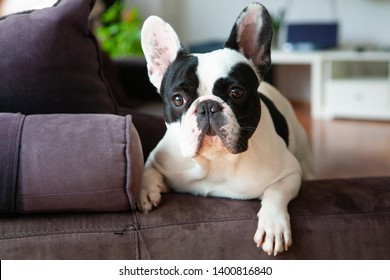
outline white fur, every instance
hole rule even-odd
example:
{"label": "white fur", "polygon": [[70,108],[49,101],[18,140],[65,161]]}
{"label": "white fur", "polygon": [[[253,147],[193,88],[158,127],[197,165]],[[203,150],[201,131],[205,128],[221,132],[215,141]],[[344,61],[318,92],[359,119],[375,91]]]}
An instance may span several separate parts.
{"label": "white fur", "polygon": [[[289,131],[289,148],[276,132],[270,113],[264,103],[259,99],[261,110],[260,121],[254,133],[248,141],[248,150],[232,155],[218,136],[205,136],[199,148],[198,137],[201,132],[197,126],[195,112],[196,104],[203,100],[217,101],[228,120],[225,130],[230,131],[231,141],[238,141],[234,138],[240,128],[233,111],[219,98],[212,94],[212,89],[216,80],[227,76],[233,65],[243,62],[251,66],[255,71],[260,82],[261,78],[253,63],[261,61],[263,53],[253,52],[262,48],[247,32],[261,28],[261,16],[264,8],[258,4],[252,4],[237,20],[240,29],[246,32],[242,46],[240,52],[229,49],[220,50],[206,54],[197,54],[199,64],[197,73],[200,83],[197,91],[199,97],[182,117],[179,122],[167,124],[167,132],[147,160],[138,202],[138,207],[145,212],[151,211],[161,201],[161,194],[171,188],[176,191],[205,196],[214,196],[241,199],[260,199],[262,205],[258,215],[258,225],[254,238],[255,243],[269,254],[276,254],[288,248],[292,244],[289,216],[286,205],[298,194],[303,171],[304,178],[311,178],[313,173],[307,139],[304,131],[297,119],[289,102],[274,87],[262,82],[258,90],[271,99],[279,110],[287,119]],[[173,29],[161,20],[154,17],[145,22],[142,33],[142,43],[147,61],[150,79],[159,90],[165,70],[174,59],[181,46]],[[243,57],[252,53],[253,57]]]}
{"label": "white fur", "polygon": [[164,137],[150,155],[145,166],[146,171],[144,175],[139,202],[139,206],[145,213],[149,211],[161,201],[161,193],[168,190],[167,186],[178,192],[183,192],[206,196],[213,196],[240,199],[262,199],[262,206],[258,214],[259,221],[257,230],[254,237],[255,242],[269,254],[276,254],[288,248],[292,244],[291,232],[287,208],[288,202],[297,195],[301,182],[302,170],[296,156],[301,160],[305,177],[311,178],[313,174],[311,167],[311,159],[306,136],[302,127],[298,122],[287,100],[273,87],[263,82],[260,89],[264,94],[271,98],[289,118],[288,123],[290,134],[291,152],[286,146],[284,142],[275,131],[271,117],[266,106],[261,102],[262,115],[258,126],[254,134],[249,140],[249,146],[247,151],[239,154],[232,154],[223,149],[216,149],[192,158],[178,152],[176,148],[181,146],[182,138],[176,136],[185,126],[178,123],[168,126]]}
{"label": "white fur", "polygon": [[[266,188],[283,178],[293,173],[301,174],[301,167],[292,152],[288,150],[283,140],[276,134],[271,117],[266,106],[262,103],[263,114],[258,127],[253,135],[249,140],[249,146],[248,151],[234,155],[225,150],[220,150],[219,155],[210,160],[201,154],[194,157],[177,152],[177,148],[188,140],[187,135],[176,137],[183,131],[183,126],[178,123],[168,126],[165,136],[149,156],[146,166],[152,166],[162,174],[172,189],[183,192],[188,192],[205,196],[210,195],[243,199],[260,198]],[[278,92],[267,83],[262,83],[260,89],[273,99]],[[297,138],[307,138],[299,132],[298,136],[293,129],[289,136],[292,146],[296,148]],[[289,127],[302,127],[297,123],[288,122]],[[312,170],[306,170],[308,178],[312,176]],[[308,156],[303,160],[311,160]],[[283,95],[276,98],[284,99]],[[287,107],[286,113],[291,113]],[[272,91],[263,91],[267,88]]]}
{"label": "white fur", "polygon": [[161,84],[162,78],[169,65],[174,61],[177,55],[177,50],[182,46],[176,33],[170,25],[157,16],[151,16],[144,22],[141,34],[141,43],[148,66],[148,72],[150,80],[155,87],[159,89]]}
{"label": "white fur", "polygon": [[[198,57],[198,62],[197,75],[198,75],[200,84],[198,90],[198,94],[201,96],[208,95],[212,95],[212,89],[214,85],[216,80],[223,77],[227,77],[230,70],[233,66],[239,63],[245,63],[252,67],[257,75],[257,71],[254,66],[252,62],[249,61],[240,53],[231,49],[225,48],[223,49],[214,51],[209,53],[201,54],[194,54],[194,56]],[[260,78],[258,77],[258,78],[260,82]]]}

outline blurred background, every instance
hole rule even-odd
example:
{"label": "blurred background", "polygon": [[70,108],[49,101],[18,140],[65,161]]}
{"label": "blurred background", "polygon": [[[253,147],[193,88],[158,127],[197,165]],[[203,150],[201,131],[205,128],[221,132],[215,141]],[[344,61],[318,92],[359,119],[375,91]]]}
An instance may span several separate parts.
{"label": "blurred background", "polygon": [[[343,47],[390,47],[390,33],[384,30],[386,26],[390,26],[390,1],[382,0],[313,0],[309,1],[301,0],[264,0],[259,2],[266,6],[272,16],[277,19],[284,12],[284,23],[321,22],[337,22],[339,26],[338,46]],[[147,0],[127,0],[126,3],[130,6],[135,6],[139,7],[142,17],[146,17],[151,14],[155,14],[164,18],[174,26],[184,44],[195,44],[207,41],[225,40],[229,33],[233,23],[243,7],[255,1],[246,0]]]}
{"label": "blurred background", "polygon": [[[313,0],[309,1],[301,0],[264,0],[259,2],[266,6],[273,17],[277,18],[284,12],[284,23],[309,22],[337,22],[339,26],[338,46],[345,48],[369,47],[380,48],[390,48],[390,32],[386,32],[386,28],[390,26],[390,1],[386,0]],[[174,26],[182,41],[186,46],[211,41],[223,41],[228,35],[232,25],[239,13],[245,6],[255,1],[247,0],[122,0],[126,8],[135,7],[139,9],[140,16],[144,19],[148,16],[154,14],[163,18]],[[52,5],[56,0],[0,0],[2,7],[2,15],[28,9],[34,9]],[[115,1],[97,1],[109,6]]]}

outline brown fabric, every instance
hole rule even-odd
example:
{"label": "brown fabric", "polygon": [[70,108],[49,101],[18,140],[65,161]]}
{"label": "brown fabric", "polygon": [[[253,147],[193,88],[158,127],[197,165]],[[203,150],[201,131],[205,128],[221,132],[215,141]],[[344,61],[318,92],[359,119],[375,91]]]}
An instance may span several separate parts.
{"label": "brown fabric", "polygon": [[0,141],[0,215],[7,215],[15,213],[15,200],[18,164],[20,139],[24,117],[22,114],[6,114],[0,114],[0,132],[1,136]]}
{"label": "brown fabric", "polygon": [[152,151],[163,137],[166,131],[166,126],[163,117],[154,116],[133,110],[125,108],[119,108],[119,114],[122,115],[132,114],[132,120],[137,131],[140,137],[142,145],[142,149],[144,157],[144,160],[146,160],[151,151]]}
{"label": "brown fabric", "polygon": [[61,0],[52,7],[0,17],[0,112],[20,112],[24,114],[63,113],[116,113],[116,106],[108,86],[103,76],[100,55],[95,37],[88,28],[88,16],[95,2],[91,0]]}
{"label": "brown fabric", "polygon": [[[9,259],[43,258],[52,259],[66,258],[77,259],[134,259],[325,259],[390,259],[390,186],[390,177],[324,180],[304,182],[299,195],[289,206],[293,238],[293,244],[289,251],[274,257],[269,257],[256,247],[253,241],[253,237],[257,224],[256,216],[261,202],[198,197],[182,194],[165,194],[161,204],[158,208],[146,215],[137,212],[104,214],[26,215],[20,217],[0,220],[0,259]],[[70,250],[64,250],[64,243]]]}
{"label": "brown fabric", "polygon": [[[143,158],[140,141],[138,134],[133,125],[131,116],[122,117],[113,115],[83,114],[58,114],[54,115],[34,115],[26,116],[17,136],[2,133],[1,143],[18,143],[16,147],[7,149],[8,153],[0,153],[0,162],[7,164],[9,171],[0,174],[8,176],[8,180],[1,179],[0,191],[5,194],[13,190],[16,181],[16,194],[13,198],[16,206],[11,210],[8,201],[0,200],[3,214],[12,214],[12,210],[18,213],[81,211],[121,211],[134,209],[142,176],[143,164]],[[20,114],[0,114],[0,123],[16,123],[20,118]],[[6,174],[17,175],[17,179]]]}
{"label": "brown fabric", "polygon": [[1,233],[0,246],[0,259],[112,259],[139,259],[139,253],[137,247],[138,237],[134,227],[135,223],[134,212],[124,212],[113,214],[90,214],[80,213],[76,214],[38,215],[23,215],[15,219],[4,218],[0,220],[0,229]]}

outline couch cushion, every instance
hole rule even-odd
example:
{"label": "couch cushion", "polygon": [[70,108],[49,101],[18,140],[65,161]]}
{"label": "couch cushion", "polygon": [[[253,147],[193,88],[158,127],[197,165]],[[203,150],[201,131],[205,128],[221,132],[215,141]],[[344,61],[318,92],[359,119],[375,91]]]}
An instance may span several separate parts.
{"label": "couch cushion", "polygon": [[113,259],[128,260],[139,259],[139,250],[138,245],[139,239],[136,228],[136,221],[135,212],[122,212],[120,213],[81,213],[73,214],[69,213],[51,214],[22,215],[16,218],[0,218],[0,256],[1,260],[8,259],[44,259],[65,260],[74,259],[78,260],[83,259]]}
{"label": "couch cushion", "polygon": [[299,194],[289,205],[293,243],[289,250],[275,257],[266,255],[252,240],[257,227],[257,219],[256,215],[260,208],[260,201],[253,200],[249,201],[231,200],[208,197],[204,198],[181,194],[164,194],[160,206],[146,215],[138,215],[139,227],[142,244],[140,258],[165,259],[390,259],[390,177],[363,178],[304,181]]}
{"label": "couch cushion", "polygon": [[[260,207],[260,202],[256,200],[245,201],[171,193],[163,195],[161,204],[147,215],[138,212],[65,215],[61,214],[45,215],[24,215],[20,217],[0,220],[0,258],[5,259],[84,258],[121,259],[125,258],[156,259],[386,259],[390,259],[390,177],[363,178],[305,181],[297,198],[292,201],[289,206],[293,238],[293,243],[289,250],[275,257],[266,255],[252,240],[257,226],[257,213]],[[63,244],[68,244],[69,250],[62,250]]]}
{"label": "couch cushion", "polygon": [[16,143],[0,153],[0,171],[6,170],[5,175],[10,174],[8,180],[0,180],[0,194],[8,196],[8,200],[0,199],[0,214],[78,211],[121,211],[134,209],[143,170],[143,159],[140,141],[137,133],[133,125],[131,116],[122,117],[108,114],[69,114],[35,115],[23,116],[23,121],[20,114],[0,113],[0,128],[5,126],[4,123],[13,123],[9,132],[0,138],[0,148],[5,143]]}
{"label": "couch cushion", "polygon": [[88,18],[90,11],[94,4],[94,0],[60,0],[52,7],[9,15],[0,19],[0,112],[20,112],[24,114],[49,113],[116,113],[116,106],[108,86],[103,77],[99,51],[96,40],[88,27]]}
{"label": "couch cushion", "polygon": [[20,142],[20,138],[24,117],[20,114],[0,114],[0,132],[1,136],[0,141],[0,214],[11,214],[15,213],[15,196],[16,192],[18,159]]}

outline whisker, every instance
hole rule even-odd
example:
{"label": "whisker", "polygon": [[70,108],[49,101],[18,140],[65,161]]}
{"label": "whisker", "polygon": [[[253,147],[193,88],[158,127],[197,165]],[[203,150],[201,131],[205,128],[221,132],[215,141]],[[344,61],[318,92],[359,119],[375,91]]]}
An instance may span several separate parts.
{"label": "whisker", "polygon": [[241,127],[241,130],[254,132],[255,130],[256,132],[256,127],[252,127],[248,126],[249,127]]}
{"label": "whisker", "polygon": [[249,117],[249,115],[246,115],[242,116],[236,119],[239,120]]}

